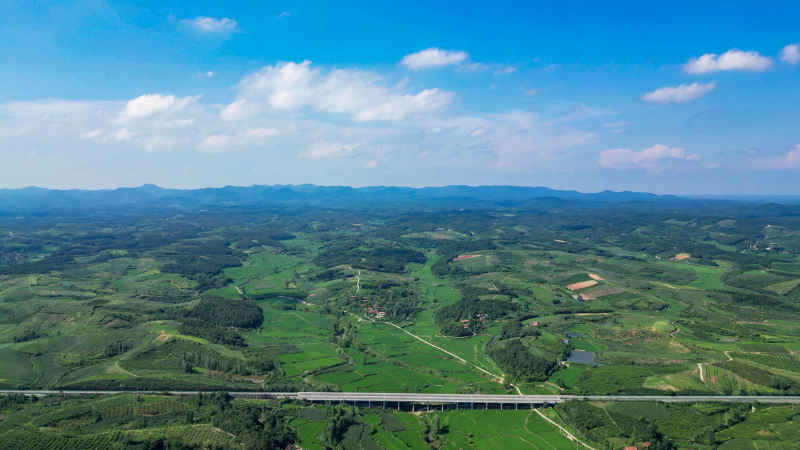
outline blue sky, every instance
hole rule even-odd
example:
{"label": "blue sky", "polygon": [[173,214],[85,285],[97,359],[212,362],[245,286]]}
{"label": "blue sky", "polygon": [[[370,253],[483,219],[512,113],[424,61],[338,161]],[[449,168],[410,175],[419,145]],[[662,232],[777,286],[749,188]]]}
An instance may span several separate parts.
{"label": "blue sky", "polygon": [[513,184],[596,191],[606,189],[685,194],[800,194],[800,5],[796,2],[671,2],[654,6],[649,2],[477,2],[409,4],[417,2],[168,2],[69,1],[15,2],[0,0],[0,187],[104,188],[152,183],[170,187],[270,184],[382,185]]}

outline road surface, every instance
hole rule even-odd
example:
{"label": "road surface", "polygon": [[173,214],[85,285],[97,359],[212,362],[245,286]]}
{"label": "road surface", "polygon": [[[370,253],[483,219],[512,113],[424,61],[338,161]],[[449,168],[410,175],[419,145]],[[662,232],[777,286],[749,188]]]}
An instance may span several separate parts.
{"label": "road surface", "polygon": [[[648,395],[497,395],[475,394],[430,394],[408,393],[355,393],[333,392],[271,392],[249,391],[230,391],[230,395],[235,397],[289,399],[317,402],[394,403],[445,404],[472,405],[476,407],[487,405],[541,405],[561,403],[570,400],[632,402],[642,402],[649,401],[673,403],[714,402],[735,403],[769,403],[800,404],[800,396],[723,396],[695,395],[691,396],[671,395],[658,396]],[[137,391],[101,390],[0,390],[0,395],[17,393],[35,396],[60,395],[80,396],[95,395],[111,395],[123,393],[185,395],[212,394],[214,391]]]}

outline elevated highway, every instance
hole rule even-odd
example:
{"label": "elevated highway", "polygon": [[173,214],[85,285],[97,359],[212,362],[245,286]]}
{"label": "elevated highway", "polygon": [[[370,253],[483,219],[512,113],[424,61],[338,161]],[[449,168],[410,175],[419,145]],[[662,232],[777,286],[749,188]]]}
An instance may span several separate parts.
{"label": "elevated highway", "polygon": [[[421,404],[426,405],[449,405],[460,408],[493,409],[506,407],[517,408],[521,407],[528,408],[538,405],[550,405],[572,400],[596,401],[632,402],[696,403],[701,402],[796,404],[800,403],[800,396],[731,396],[697,395],[688,396],[674,395],[655,396],[651,395],[501,395],[479,394],[436,394],[414,393],[358,393],[336,392],[273,392],[251,391],[231,391],[227,393],[234,397],[251,398],[300,400],[321,403],[338,403],[342,402],[368,406],[393,406]],[[133,391],[111,390],[0,390],[0,395],[17,393],[32,396],[62,395],[67,396],[88,396],[126,394],[164,394],[180,396],[194,396],[200,394],[213,394],[215,391]]]}

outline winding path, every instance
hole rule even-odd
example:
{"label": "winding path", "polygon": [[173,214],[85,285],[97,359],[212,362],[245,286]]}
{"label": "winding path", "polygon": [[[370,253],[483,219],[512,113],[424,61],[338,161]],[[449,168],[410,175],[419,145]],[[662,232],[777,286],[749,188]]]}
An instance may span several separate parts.
{"label": "winding path", "polygon": [[532,410],[536,413],[546,421],[557,428],[564,433],[564,434],[568,439],[581,445],[591,450],[596,450],[596,449],[583,442],[559,424],[554,421],[545,415],[538,409]]}
{"label": "winding path", "polygon": [[452,357],[465,364],[468,365],[502,383],[504,378],[488,371],[468,361],[461,357],[418,336],[395,324],[391,322],[385,322],[385,323],[394,327],[417,340]]}

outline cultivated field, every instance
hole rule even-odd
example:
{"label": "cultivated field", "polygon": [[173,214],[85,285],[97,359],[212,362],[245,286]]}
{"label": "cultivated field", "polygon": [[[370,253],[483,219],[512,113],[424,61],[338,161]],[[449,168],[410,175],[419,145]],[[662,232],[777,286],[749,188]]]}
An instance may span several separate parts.
{"label": "cultivated field", "polygon": [[[714,213],[697,208],[691,217],[665,210],[564,211],[545,215],[530,210],[437,212],[308,210],[115,216],[90,221],[70,217],[0,220],[2,243],[0,282],[0,387],[70,389],[214,389],[449,393],[738,394],[797,394],[800,390],[800,225],[792,215],[768,216],[762,210],[745,215],[721,205]],[[306,448],[320,448],[335,441],[395,448],[421,448],[434,442],[441,448],[498,448],[508,441],[520,448],[565,448],[570,445],[549,422],[530,412],[439,412],[440,433],[432,435],[433,414],[359,412],[332,442],[325,435],[340,413],[321,406],[318,413],[293,411],[281,419]],[[759,448],[794,436],[778,422],[794,423],[781,407],[733,412],[698,406],[691,410],[653,410],[667,417],[703,415],[689,433],[655,415],[643,415],[664,438],[690,448]],[[100,445],[155,436],[213,444],[245,432],[186,417],[183,408],[153,421],[172,425],[159,432],[137,414],[123,416],[137,423],[110,437],[90,424],[111,421],[109,414],[89,412],[23,430],[74,425]],[[624,407],[597,404],[589,417],[558,408],[547,413],[597,448],[618,447],[643,438]],[[10,418],[18,409],[9,403],[0,413]],[[775,246],[751,244],[768,238]]]}

